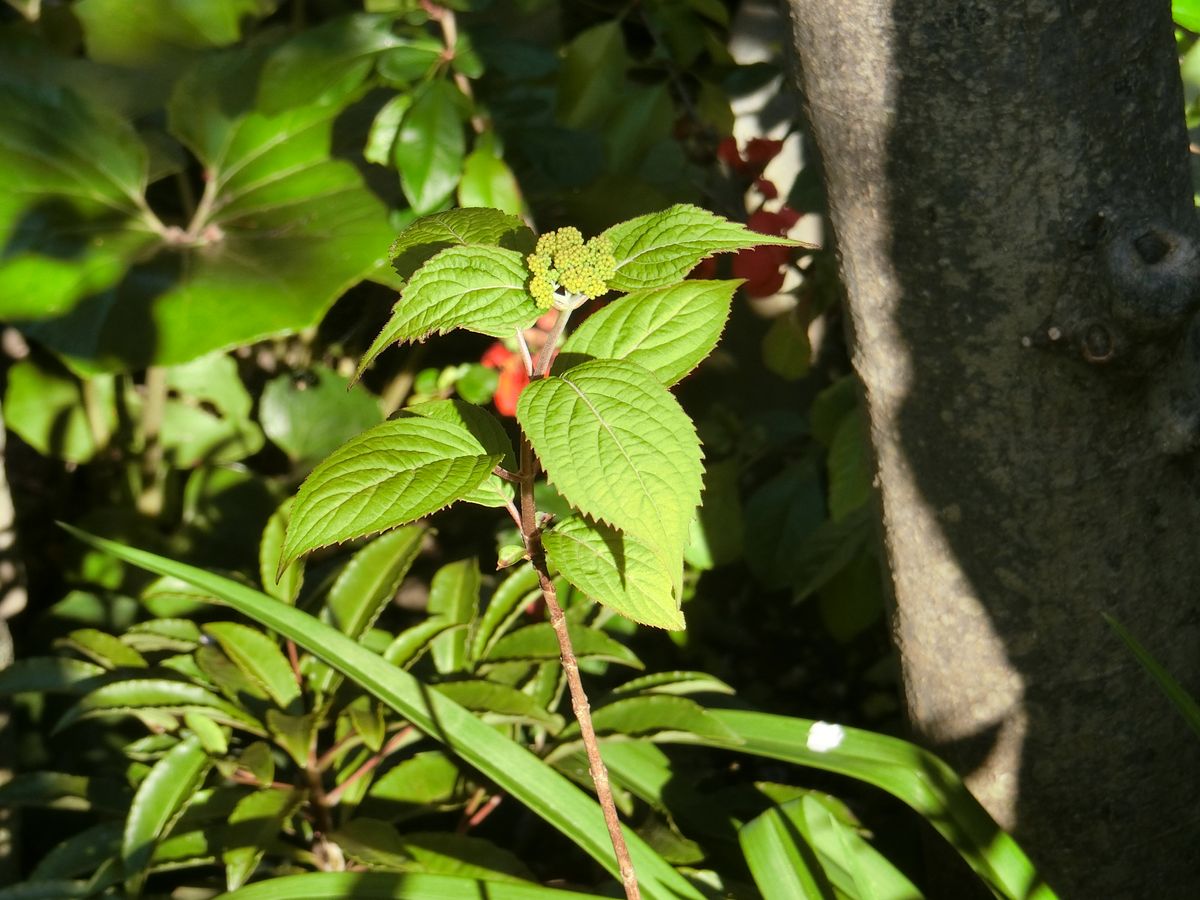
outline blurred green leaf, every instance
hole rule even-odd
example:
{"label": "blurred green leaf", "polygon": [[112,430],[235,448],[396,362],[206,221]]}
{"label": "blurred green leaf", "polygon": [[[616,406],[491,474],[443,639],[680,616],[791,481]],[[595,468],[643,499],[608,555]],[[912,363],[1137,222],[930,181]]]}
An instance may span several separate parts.
{"label": "blurred green leaf", "polygon": [[794,381],[802,378],[809,373],[812,351],[808,338],[807,323],[798,318],[795,311],[790,311],[774,318],[762,340],[763,361],[768,369],[785,380]]}
{"label": "blurred green leaf", "polygon": [[627,53],[620,23],[613,21],[595,26],[577,35],[565,48],[560,75],[557,111],[559,120],[565,125],[576,128],[597,127],[604,123],[608,117],[623,101],[626,69],[633,63]]}
{"label": "blurred green leaf", "polygon": [[40,860],[29,876],[28,882],[42,882],[79,877],[92,873],[106,860],[119,857],[124,823],[114,822],[101,822],[72,835],[58,844]]}
{"label": "blurred green leaf", "polygon": [[350,381],[322,365],[318,365],[298,376],[285,374],[272,379],[264,389],[260,403],[259,420],[266,435],[295,462],[307,466],[313,465],[346,441],[383,420],[378,400],[360,385],[350,388]]}
{"label": "blurred green leaf", "polygon": [[124,815],[129,807],[128,788],[119,782],[60,772],[43,770],[35,772],[17,774],[0,786],[0,806],[10,809],[30,807],[80,811],[94,810]]}
{"label": "blurred green leaf", "polygon": [[203,625],[204,633],[215,639],[225,653],[245,675],[266,691],[281,709],[287,709],[300,698],[300,690],[291,667],[275,640],[253,627],[234,622],[214,622]]}
{"label": "blurred green leaf", "polygon": [[116,637],[96,629],[87,628],[73,631],[66,636],[55,641],[55,645],[69,648],[86,656],[107,669],[126,667],[131,668],[146,668],[147,662],[137,651],[125,644]]}
{"label": "blurred green leaf", "polygon": [[507,685],[485,680],[476,679],[444,682],[436,685],[436,689],[464,707],[485,716],[489,721],[512,721],[528,724],[536,724],[556,732],[563,724],[560,716],[550,713],[531,696]]}
{"label": "blurred green leaf", "polygon": [[28,692],[49,693],[84,693],[103,682],[108,674],[106,668],[87,661],[61,657],[32,657],[13,661],[0,671],[0,695],[9,696],[13,694]]}
{"label": "blurred green leaf", "polygon": [[371,163],[382,166],[388,166],[392,158],[393,149],[402,119],[411,106],[412,98],[407,94],[398,94],[390,99],[378,110],[368,133],[366,145],[363,152],[364,159]]}
{"label": "blurred green leaf", "polygon": [[371,70],[378,54],[403,43],[392,31],[392,17],[359,14],[339,17],[303,30],[272,51],[264,66],[258,88],[258,107],[264,114],[272,115],[292,107],[321,102],[331,95],[336,101],[362,82]]}
{"label": "blurred green leaf", "polygon": [[400,174],[402,189],[414,211],[421,214],[433,212],[450,198],[462,174],[465,150],[464,123],[460,107],[464,98],[450,82],[436,79],[417,91],[412,107],[402,120],[393,153],[393,160]]}
{"label": "blurred green leaf", "polygon": [[259,549],[259,570],[261,582],[266,593],[286,603],[294,604],[302,587],[304,576],[304,559],[297,560],[287,566],[281,574],[277,574],[290,515],[293,498],[288,498],[269,518],[263,532]]}
{"label": "blurred green leaf", "polygon": [[[491,663],[508,660],[551,660],[560,658],[560,648],[552,625],[548,622],[541,622],[517,629],[500,638],[489,650],[483,662]],[[635,654],[627,647],[600,630],[580,625],[570,625],[569,634],[577,658],[602,660],[629,666],[640,669],[644,667]]]}
{"label": "blurred green leaf", "polygon": [[237,891],[254,872],[265,853],[268,843],[278,835],[284,822],[304,800],[304,795],[297,791],[266,788],[248,795],[241,799],[228,817],[228,826],[223,837],[221,859],[224,864],[228,891]]}
{"label": "blurred green leaf", "polygon": [[142,710],[171,712],[180,714],[193,710],[207,713],[217,721],[257,734],[263,734],[262,726],[252,717],[239,708],[198,685],[162,679],[136,678],[103,685],[84,697],[63,715],[54,728],[59,731],[82,719],[107,714],[136,712]]}
{"label": "blurred green leaf", "polygon": [[487,132],[476,139],[475,147],[463,162],[462,177],[458,187],[458,202],[460,207],[496,208],[513,215],[519,215],[524,207],[521,191],[515,175],[501,156],[491,133]]}
{"label": "blurred green leaf", "polygon": [[1200,0],[1172,0],[1172,12],[1175,23],[1181,27],[1193,32],[1200,33]]}
{"label": "blurred green leaf", "polygon": [[825,500],[817,467],[810,460],[794,462],[763,484],[747,499],[745,507],[745,560],[754,576],[768,588],[776,589],[788,586],[795,578],[798,551],[825,520]]}
{"label": "blurred green leaf", "polygon": [[5,425],[41,454],[78,463],[87,462],[106,446],[117,425],[114,382],[111,376],[98,376],[83,384],[47,355],[36,354],[13,365],[8,371],[3,410]]}
{"label": "blurred green leaf", "polygon": [[513,569],[496,589],[477,621],[470,637],[469,656],[472,661],[477,661],[486,656],[496,641],[500,638],[515,619],[521,615],[524,605],[532,599],[540,596],[539,577],[531,564],[525,564]]}
{"label": "blurred green leaf", "polygon": [[311,873],[272,879],[244,887],[237,892],[226,895],[222,900],[341,900],[352,895],[357,900],[478,900],[481,896],[491,900],[594,900],[594,895],[555,888],[444,875],[372,872],[340,873]]}
{"label": "blurred green leaf", "polygon": [[848,414],[838,426],[829,449],[827,462],[829,478],[829,505],[831,517],[835,522],[841,521],[856,509],[868,503],[872,496],[872,486],[871,455],[866,418],[856,409]]}
{"label": "blurred green leaf", "polygon": [[203,462],[214,465],[235,462],[258,451],[264,443],[263,432],[250,418],[253,400],[238,376],[237,366],[232,357],[219,353],[201,357],[183,365],[170,367],[166,374],[167,385],[171,392],[163,411],[160,439],[168,461],[177,468],[191,468]]}

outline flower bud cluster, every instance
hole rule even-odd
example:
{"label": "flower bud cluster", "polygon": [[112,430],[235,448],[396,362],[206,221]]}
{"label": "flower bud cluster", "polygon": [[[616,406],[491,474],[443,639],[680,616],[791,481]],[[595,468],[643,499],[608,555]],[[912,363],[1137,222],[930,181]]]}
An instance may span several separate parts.
{"label": "flower bud cluster", "polygon": [[529,286],[530,293],[539,307],[545,309],[555,305],[556,291],[560,288],[569,295],[597,298],[608,291],[607,281],[614,273],[616,264],[609,240],[603,236],[594,237],[585,244],[580,232],[575,227],[565,227],[540,236],[534,253],[526,259],[532,276]]}

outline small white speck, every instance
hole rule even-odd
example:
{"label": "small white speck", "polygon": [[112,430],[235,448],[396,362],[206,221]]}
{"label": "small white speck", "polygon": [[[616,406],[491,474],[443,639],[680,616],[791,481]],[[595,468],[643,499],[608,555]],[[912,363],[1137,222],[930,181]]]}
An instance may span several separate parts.
{"label": "small white speck", "polygon": [[839,725],[818,721],[811,726],[807,738],[806,745],[809,750],[815,752],[826,752],[836,749],[841,743],[845,736],[845,730]]}

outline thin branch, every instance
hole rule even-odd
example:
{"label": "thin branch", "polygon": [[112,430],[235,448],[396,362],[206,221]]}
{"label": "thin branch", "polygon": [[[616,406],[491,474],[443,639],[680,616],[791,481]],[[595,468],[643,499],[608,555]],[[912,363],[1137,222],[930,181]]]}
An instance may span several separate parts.
{"label": "thin branch", "polygon": [[573,307],[566,309],[560,310],[542,347],[533,370],[540,377],[545,377],[548,373],[555,354],[555,350],[569,320]]}
{"label": "thin branch", "polygon": [[511,472],[499,465],[496,465],[493,470],[493,474],[506,481],[519,484],[521,480],[520,476]]}
{"label": "thin branch", "polygon": [[526,372],[526,376],[533,378],[534,367],[532,358],[529,347],[522,329],[517,328],[516,333],[517,341]]}
{"label": "thin branch", "polygon": [[404,744],[412,730],[411,726],[406,726],[399,731],[382,747],[380,751],[369,758],[345,780],[326,795],[326,803],[331,807],[337,805],[343,793],[354,783],[377,767],[380,763]]}
{"label": "thin branch", "polygon": [[[579,725],[589,764],[589,770],[618,864],[622,884],[627,900],[640,900],[640,893],[634,868],[622,830],[612,793],[607,770],[601,755],[590,712],[590,705],[582,683],[565,616],[557,600],[556,590],[549,574],[537,522],[534,486],[537,465],[531,444],[522,433],[520,457],[520,473],[522,480],[520,494],[521,531],[530,560],[536,572],[552,625],[559,643],[561,661],[571,695],[572,707]],[[554,325],[557,333],[561,333],[560,322],[564,323],[569,311],[563,311]]]}

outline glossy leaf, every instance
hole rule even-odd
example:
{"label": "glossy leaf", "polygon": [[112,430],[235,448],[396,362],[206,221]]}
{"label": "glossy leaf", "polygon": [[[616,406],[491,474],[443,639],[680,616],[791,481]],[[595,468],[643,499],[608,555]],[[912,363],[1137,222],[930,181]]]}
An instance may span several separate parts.
{"label": "glossy leaf", "polygon": [[[342,900],[351,896],[359,900],[478,900],[482,897],[492,900],[594,900],[594,895],[530,884],[520,884],[504,881],[482,880],[444,875],[375,872],[359,873],[312,873],[278,878],[256,883],[224,896],[222,900]],[[699,896],[691,893],[685,896]]]}
{"label": "glossy leaf", "polygon": [[258,89],[258,108],[269,116],[291,107],[318,102],[330,94],[338,98],[365,79],[379,54],[402,43],[392,32],[393,17],[360,14],[340,17],[303,30],[274,50],[264,66]]}
{"label": "glossy leaf", "polygon": [[374,540],[356,553],[341,571],[330,589],[326,607],[333,625],[352,638],[359,638],[367,632],[393,598],[420,551],[427,530],[417,525],[393,531]]}
{"label": "glossy leaf", "polygon": [[210,755],[216,757],[222,756],[228,752],[228,740],[222,728],[209,717],[197,711],[188,711],[183,715],[184,723],[195,735],[200,741],[203,749]]}
{"label": "glossy leaf", "polygon": [[310,467],[356,435],[380,423],[383,419],[378,400],[361,386],[350,387],[350,381],[323,365],[316,365],[298,377],[285,373],[269,381],[263,390],[259,410],[259,420],[266,435],[295,462]]}
{"label": "glossy leaf", "polygon": [[763,245],[804,246],[796,241],[755,232],[698,207],[686,204],[678,204],[660,212],[648,214],[611,227],[604,233],[611,241],[617,264],[615,276],[608,281],[611,288],[626,291],[669,285],[682,279],[703,259],[716,253],[735,251]]}
{"label": "glossy leaf", "polygon": [[402,188],[413,209],[419,214],[432,212],[449,198],[460,178],[465,150],[464,123],[460,108],[463,98],[455,86],[446,80],[434,80],[417,93],[411,108],[402,121],[392,157],[400,174]]}
{"label": "glossy leaf", "polygon": [[632,679],[613,689],[613,695],[626,695],[640,693],[667,694],[679,696],[700,693],[713,693],[731,695],[735,693],[734,689],[716,677],[703,672],[683,671],[666,671],[649,674]]}
{"label": "glossy leaf", "polygon": [[[430,586],[428,612],[451,623],[464,626],[470,623],[476,615],[479,603],[480,575],[477,560],[470,558],[445,565],[435,573]],[[447,674],[462,670],[465,664],[468,635],[466,629],[460,628],[442,634],[432,641],[430,649],[435,666],[440,673]],[[467,708],[478,708],[466,704]]]}
{"label": "glossy leaf", "polygon": [[498,586],[477,621],[469,642],[469,659],[476,661],[484,657],[495,642],[507,629],[514,619],[520,615],[523,607],[540,590],[537,573],[530,563],[514,569]]}
{"label": "glossy leaf", "polygon": [[[213,593],[240,612],[276,632],[290,638],[329,665],[334,666],[430,736],[446,744],[457,755],[581,847],[612,874],[619,873],[598,804],[519,744],[510,740],[449,699],[427,689],[407,673],[392,666],[333,629],[310,616],[231,580],[145,552],[68,529],[75,535],[121,559],[160,574],[173,574]],[[626,829],[626,838],[644,896],[651,900],[699,900],[703,895],[633,833]],[[427,892],[419,896],[431,900],[438,895]],[[505,896],[494,891],[493,898]]]}
{"label": "glossy leaf", "polygon": [[216,622],[203,625],[203,632],[215,639],[225,653],[243,673],[264,690],[280,708],[286,709],[301,696],[291,665],[272,638],[255,628],[235,622]]}
{"label": "glossy leaf", "polygon": [[603,521],[652,547],[665,566],[677,566],[687,542],[689,523],[700,500],[702,468],[700,447],[691,421],[661,383],[648,370],[627,361],[597,360],[577,366],[563,374],[535,381],[523,391],[516,413],[552,483],[570,503],[595,520]]}
{"label": "glossy leaf", "polygon": [[1200,0],[1172,0],[1172,12],[1175,23],[1181,27],[1193,32],[1200,33]]}
{"label": "glossy leaf", "polygon": [[389,164],[401,121],[411,106],[412,98],[407,94],[397,94],[385,103],[376,114],[368,134],[362,157],[367,161],[384,167]]}
{"label": "glossy leaf", "polygon": [[122,862],[127,896],[134,897],[139,895],[155,846],[169,830],[172,823],[203,781],[211,762],[197,737],[189,737],[180,742],[157,763],[141,783],[131,804],[122,839]]}
{"label": "glossy leaf", "polygon": [[[349,637],[361,639],[391,602],[420,551],[425,529],[412,525],[378,537],[357,552],[340,572],[331,587],[325,605],[325,612],[332,624]],[[333,669],[324,668],[312,678],[313,689],[327,694],[341,680]]]}
{"label": "glossy leaf", "polygon": [[732,297],[739,281],[687,281],[664,287],[635,291],[607,304],[587,319],[567,338],[556,361],[556,370],[562,371],[588,359],[623,359],[637,364],[650,371],[666,386],[673,385],[693,370],[716,346],[728,318]]}
{"label": "glossy leaf", "polygon": [[543,542],[549,562],[564,578],[590,598],[639,623],[672,630],[683,630],[684,619],[674,592],[673,573],[654,550],[637,539],[603,524],[593,523],[582,517],[575,517],[557,525],[554,530],[543,534]]}
{"label": "glossy leaf", "polygon": [[419,269],[405,287],[389,321],[363,357],[359,367],[360,375],[379,353],[394,343],[415,341],[460,328],[497,337],[507,337],[532,325],[541,313],[524,287],[529,276],[521,253],[500,247],[471,245],[443,249]]}
{"label": "glossy leaf", "polygon": [[147,668],[147,662],[137,651],[125,644],[116,637],[95,629],[88,628],[75,630],[55,642],[56,646],[67,647],[87,656],[96,663],[108,669],[117,668]]}
{"label": "glossy leaf", "polygon": [[157,618],[132,625],[120,638],[123,642],[134,648],[144,652],[167,650],[178,652],[189,652],[194,649],[201,639],[201,632],[194,622],[186,619]]}
{"label": "glossy leaf", "polygon": [[[484,661],[490,663],[508,660],[550,660],[559,658],[560,650],[557,638],[552,625],[548,622],[542,622],[517,629],[499,639],[488,652]],[[577,658],[602,660],[642,669],[643,665],[633,652],[601,630],[580,625],[570,625],[568,632]]]}
{"label": "glossy leaf", "polygon": [[419,623],[400,633],[386,649],[382,655],[390,663],[402,668],[407,668],[428,650],[434,640],[445,631],[464,627],[459,624],[438,618],[432,618]]}
{"label": "glossy leaf", "polygon": [[562,727],[562,718],[549,712],[528,694],[507,685],[479,679],[446,682],[436,685],[436,689],[464,707],[479,713],[492,721],[513,721],[529,724],[535,724],[555,731]]}
{"label": "glossy leaf", "polygon": [[[663,732],[674,732],[712,739],[736,742],[736,735],[701,705],[684,697],[664,695],[644,695],[619,699],[592,710],[593,724],[598,734],[614,734],[626,736],[654,735]],[[561,741],[577,740],[579,736],[578,722],[571,722],[558,737]]]}
{"label": "glossy leaf", "polygon": [[161,710],[180,714],[193,709],[207,713],[217,721],[258,734],[263,734],[261,725],[235,705],[198,685],[162,679],[139,678],[125,680],[104,685],[91,692],[65,713],[55,726],[56,732],[79,720],[106,714],[136,712],[140,710]]}
{"label": "glossy leaf", "polygon": [[815,900],[836,900],[837,896],[815,857],[814,851],[805,843],[787,817],[777,808],[773,807],[740,829],[739,838],[748,865],[765,900],[788,900],[795,897],[811,898]]}
{"label": "glossy leaf", "polygon": [[292,510],[281,566],[316,548],[384,531],[437,511],[478,487],[488,476],[501,457],[488,451],[466,428],[430,418],[412,417],[386,422],[349,441],[313,470],[301,487]]}
{"label": "glossy leaf", "polygon": [[375,807],[397,816],[405,812],[418,813],[431,807],[447,806],[463,788],[465,777],[459,766],[440,751],[425,751],[417,753],[388,770],[371,785],[368,795]]}
{"label": "glossy leaf", "polygon": [[497,246],[523,253],[533,251],[533,234],[519,217],[491,208],[473,208],[467,207],[431,214],[414,220],[392,243],[389,253],[393,266],[402,278],[407,279],[428,260],[441,251],[450,247],[474,245]]}
{"label": "glossy leaf", "polygon": [[224,865],[228,890],[235,891],[247,881],[264,855],[268,843],[278,835],[284,822],[304,799],[301,793],[291,790],[262,789],[246,796],[239,801],[228,817],[228,827],[224,836],[221,858]]}
{"label": "glossy leaf", "polygon": [[477,878],[493,882],[533,882],[535,876],[516,855],[480,837],[446,832],[411,832],[401,835],[401,843],[405,852],[411,856],[417,870],[431,874],[451,875],[463,878]]}
{"label": "glossy leaf", "polygon": [[458,186],[458,202],[461,207],[495,208],[514,215],[519,214],[523,207],[521,191],[515,175],[499,154],[489,132],[477,138],[475,149],[464,160],[461,180]]}

